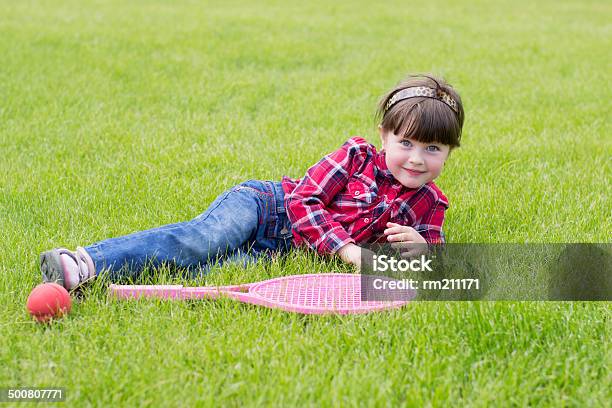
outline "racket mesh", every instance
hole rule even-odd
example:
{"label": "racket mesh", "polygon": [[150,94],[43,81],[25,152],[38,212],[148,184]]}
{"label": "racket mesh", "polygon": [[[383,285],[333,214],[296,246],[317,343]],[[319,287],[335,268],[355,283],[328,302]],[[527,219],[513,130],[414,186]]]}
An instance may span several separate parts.
{"label": "racket mesh", "polygon": [[262,282],[251,287],[249,293],[260,297],[278,305],[290,305],[296,308],[306,310],[355,311],[365,311],[398,307],[408,302],[405,301],[362,301],[361,296],[361,275],[351,274],[316,274],[312,275],[301,275],[285,277]]}

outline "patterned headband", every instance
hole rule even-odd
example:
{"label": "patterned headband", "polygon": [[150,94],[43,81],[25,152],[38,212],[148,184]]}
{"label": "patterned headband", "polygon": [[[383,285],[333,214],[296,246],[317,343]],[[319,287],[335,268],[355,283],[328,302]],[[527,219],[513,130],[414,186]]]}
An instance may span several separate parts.
{"label": "patterned headband", "polygon": [[458,115],[458,104],[449,94],[440,89],[436,89],[423,86],[413,87],[405,88],[394,94],[392,98],[390,98],[385,107],[385,113],[395,104],[400,101],[410,98],[419,97],[425,97],[440,100],[450,107]]}

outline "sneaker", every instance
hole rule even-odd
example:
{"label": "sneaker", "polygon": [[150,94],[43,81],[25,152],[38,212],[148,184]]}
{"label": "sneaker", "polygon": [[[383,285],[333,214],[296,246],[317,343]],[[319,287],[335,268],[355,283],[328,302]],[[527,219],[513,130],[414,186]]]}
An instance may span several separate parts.
{"label": "sneaker", "polygon": [[92,259],[83,247],[77,247],[77,251],[71,251],[64,248],[58,248],[44,252],[40,256],[40,266],[43,282],[54,282],[63,286],[68,290],[72,290],[86,281],[95,277],[95,268]]}

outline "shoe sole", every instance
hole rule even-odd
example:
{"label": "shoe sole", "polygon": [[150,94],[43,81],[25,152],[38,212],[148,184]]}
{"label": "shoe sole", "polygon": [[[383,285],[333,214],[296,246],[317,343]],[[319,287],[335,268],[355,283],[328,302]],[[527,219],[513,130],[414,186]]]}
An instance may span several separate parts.
{"label": "shoe sole", "polygon": [[45,252],[40,255],[40,267],[42,274],[42,278],[44,282],[54,282],[64,286],[64,272],[61,263],[59,251],[55,250],[51,250],[46,252]]}

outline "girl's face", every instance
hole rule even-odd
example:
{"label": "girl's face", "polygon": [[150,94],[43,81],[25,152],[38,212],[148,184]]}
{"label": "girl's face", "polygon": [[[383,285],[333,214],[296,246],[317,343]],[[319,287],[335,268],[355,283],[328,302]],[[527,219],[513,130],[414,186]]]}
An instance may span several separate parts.
{"label": "girl's face", "polygon": [[450,146],[438,143],[422,143],[412,139],[405,139],[379,127],[382,142],[382,146],[386,153],[386,165],[394,177],[404,186],[410,188],[417,188],[433,180],[438,177],[442,170],[450,151]]}

